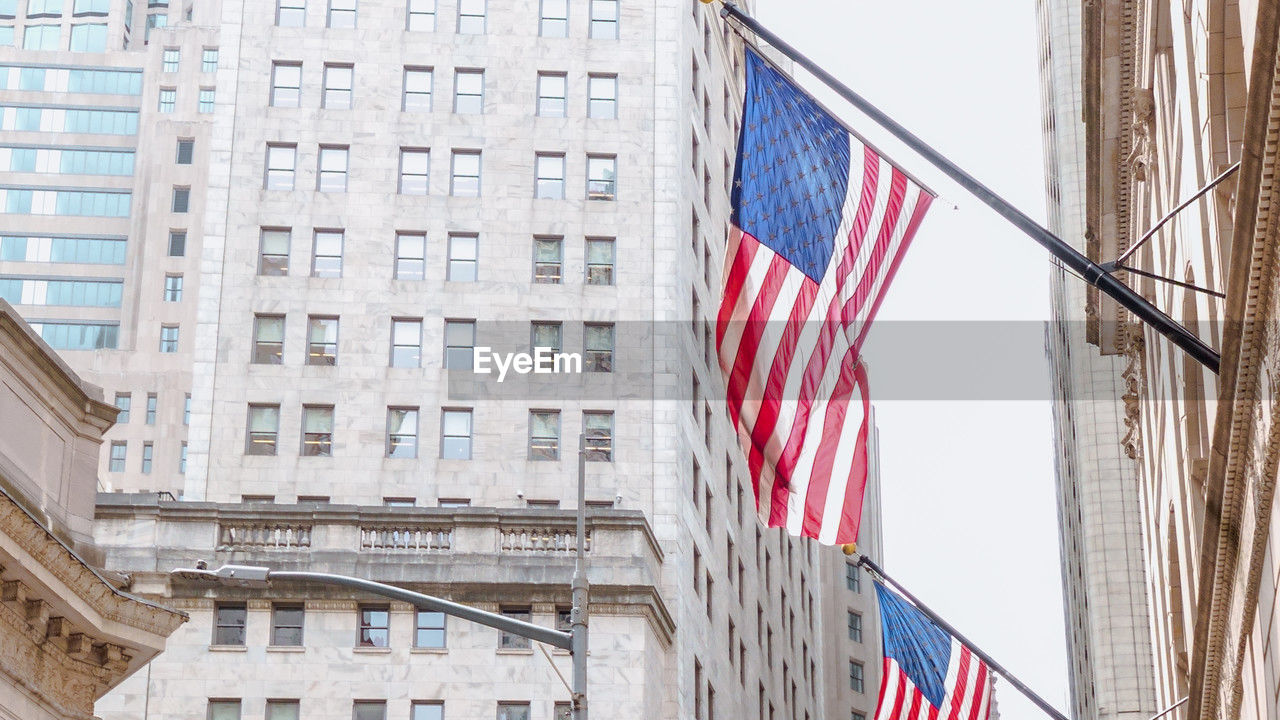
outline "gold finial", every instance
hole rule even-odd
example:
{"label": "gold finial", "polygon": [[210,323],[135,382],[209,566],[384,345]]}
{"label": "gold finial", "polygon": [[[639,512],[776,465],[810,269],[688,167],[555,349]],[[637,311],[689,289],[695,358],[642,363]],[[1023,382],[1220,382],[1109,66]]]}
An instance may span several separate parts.
{"label": "gold finial", "polygon": [[857,555],[857,546],[856,542],[854,543],[849,543],[842,546],[843,553],[848,556]]}

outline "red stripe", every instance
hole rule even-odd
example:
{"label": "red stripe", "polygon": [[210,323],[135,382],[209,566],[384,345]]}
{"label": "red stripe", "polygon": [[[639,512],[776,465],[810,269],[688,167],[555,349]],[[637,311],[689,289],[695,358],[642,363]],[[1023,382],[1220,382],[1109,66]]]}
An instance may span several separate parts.
{"label": "red stripe", "polygon": [[880,720],[880,711],[883,706],[887,692],[890,666],[890,659],[886,657],[882,662],[882,670],[877,702],[875,717],[876,720]]}
{"label": "red stripe", "polygon": [[906,254],[906,251],[934,197],[922,191],[919,195],[915,208],[903,236],[900,247],[887,271],[881,287],[881,291],[877,296],[863,323],[860,331],[854,343],[854,347],[859,353],[866,335],[886,295],[886,291],[893,280]]}
{"label": "red stripe", "polygon": [[920,712],[922,705],[924,702],[923,694],[918,689],[913,689],[912,696],[913,694],[911,707],[907,717],[911,720],[917,720],[920,716]]}
{"label": "red stripe", "polygon": [[982,712],[983,701],[988,694],[989,688],[988,689],[987,667],[984,662],[979,661],[977,675],[973,692],[973,700],[968,718],[968,720],[987,720],[990,708],[988,703],[987,712]]}
{"label": "red stripe", "polygon": [[848,401],[853,391],[855,383],[854,369],[858,361],[857,355],[847,352],[842,360],[839,379],[827,404],[822,434],[817,449],[806,493],[802,534],[817,538],[821,530],[834,463],[846,417]]}
{"label": "red stripe", "polygon": [[968,678],[968,668],[971,657],[968,648],[961,646],[955,685],[951,692],[952,704],[947,716],[948,720],[962,720],[959,715],[965,697]]}
{"label": "red stripe", "polygon": [[[889,252],[906,193],[907,179],[905,175],[893,167],[891,183],[891,188],[879,234],[865,269],[853,294],[845,305],[842,317],[847,321],[857,316],[875,285],[886,256]],[[887,284],[880,284],[881,291],[887,288]],[[896,254],[900,258],[901,246]]]}
{"label": "red stripe", "polygon": [[901,713],[907,689],[907,679],[905,674],[900,668],[897,669],[898,681],[898,687],[895,699],[895,702],[891,718],[899,718]]}
{"label": "red stripe", "polygon": [[744,233],[736,227],[731,226],[730,244],[736,244],[736,248],[725,274],[726,276],[722,299],[717,316],[717,351],[722,346],[725,334],[734,308],[745,283],[754,254],[759,244],[752,236]]}
{"label": "red stripe", "polygon": [[742,337],[739,343],[733,368],[728,377],[727,400],[733,425],[737,425],[755,364],[756,356],[774,306],[789,271],[793,267],[783,256],[774,254],[761,285],[757,290],[754,301],[742,328]]}
{"label": "red stripe", "polygon": [[870,413],[869,385],[865,366],[859,362],[855,369],[855,378],[860,390],[863,407],[863,415],[856,443],[854,456],[846,486],[842,515],[835,538],[836,545],[857,542],[866,484],[868,476],[868,444]]}

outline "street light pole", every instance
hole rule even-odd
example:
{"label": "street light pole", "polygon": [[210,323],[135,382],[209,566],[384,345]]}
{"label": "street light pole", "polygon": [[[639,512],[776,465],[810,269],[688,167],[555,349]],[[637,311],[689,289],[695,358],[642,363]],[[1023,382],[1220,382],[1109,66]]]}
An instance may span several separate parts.
{"label": "street light pole", "polygon": [[588,647],[588,582],[586,577],[585,542],[585,485],[586,451],[585,433],[579,435],[575,567],[571,582],[572,600],[570,621],[573,696],[571,710],[573,720],[587,720],[588,716],[586,691],[587,687],[586,662]]}

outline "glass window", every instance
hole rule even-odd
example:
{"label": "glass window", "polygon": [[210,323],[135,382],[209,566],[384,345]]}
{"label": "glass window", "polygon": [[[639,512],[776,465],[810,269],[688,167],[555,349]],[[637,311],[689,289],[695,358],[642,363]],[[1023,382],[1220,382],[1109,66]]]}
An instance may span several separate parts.
{"label": "glass window", "polygon": [[23,49],[30,50],[60,50],[60,42],[61,26],[57,24],[50,25],[29,25],[24,29],[23,40]]}
{"label": "glass window", "polygon": [[176,107],[176,89],[170,88],[160,88],[158,96],[158,112],[165,114],[169,114],[174,112]]}
{"label": "glass window", "polygon": [[[530,720],[530,703],[498,703],[497,720]],[[526,644],[519,647],[529,647],[527,638],[524,640]]]}
{"label": "glass window", "polygon": [[442,421],[441,458],[448,459],[470,459],[472,448],[472,411],[468,409],[444,409],[442,413]]}
{"label": "glass window", "polygon": [[173,73],[178,72],[180,65],[180,48],[165,48],[162,53],[162,71],[166,73]]}
{"label": "glass window", "polygon": [[278,0],[277,4],[276,25],[282,27],[303,27],[305,24],[305,18],[306,0]]}
{"label": "glass window", "polygon": [[460,114],[483,114],[484,70],[457,70],[455,74],[455,95],[454,112]]}
{"label": "glass window", "polygon": [[174,230],[169,232],[168,255],[171,257],[181,257],[185,255],[186,232]]}
{"label": "glass window", "polygon": [[858,566],[851,563],[846,563],[846,581],[847,589],[857,593],[861,592],[860,572]]}
{"label": "glass window", "polygon": [[162,353],[176,353],[178,350],[179,334],[179,326],[175,325],[162,325],[160,335],[160,346],[159,351]]}
{"label": "glass window", "polygon": [[389,363],[389,367],[404,367],[416,368],[421,366],[422,321],[420,318],[401,318],[392,320],[391,339],[391,347]]}
{"label": "glass window", "polygon": [[612,372],[614,345],[614,324],[592,324],[584,324],[584,368],[586,372]]}
{"label": "glass window", "polygon": [[329,0],[327,27],[332,28],[356,28],[356,0]]}
{"label": "glass window", "polygon": [[282,353],[285,325],[285,315],[255,315],[251,363],[258,364],[270,364],[277,365],[282,364]]}
{"label": "glass window", "polygon": [[258,274],[264,276],[284,276],[288,274],[291,231],[287,228],[262,228],[260,236],[260,249],[258,269]]}
{"label": "glass window", "polygon": [[183,279],[183,275],[179,274],[166,274],[164,284],[163,300],[166,302],[180,302],[182,298]]}
{"label": "glass window", "polygon": [[397,233],[396,242],[396,250],[394,274],[396,279],[411,280],[422,280],[425,276],[425,249],[426,235],[421,233]]}
{"label": "glass window", "polygon": [[555,117],[560,118],[566,116],[567,77],[565,73],[547,73],[539,72],[537,80],[537,115],[545,117]]}
{"label": "glass window", "polygon": [[485,34],[486,0],[459,0],[458,7],[458,26],[457,33],[462,34]]}
{"label": "glass window", "polygon": [[416,701],[412,703],[410,720],[443,720],[443,701]]}
{"label": "glass window", "polygon": [[428,611],[418,609],[416,613],[414,646],[422,648],[444,648],[446,643],[446,617],[444,613]]}
{"label": "glass window", "polygon": [[555,702],[553,709],[553,720],[571,720],[572,716],[572,711],[571,704],[567,702]]}
{"label": "glass window", "polygon": [[300,700],[268,700],[266,704],[266,711],[265,720],[300,720]]}
{"label": "glass window", "polygon": [[326,64],[324,70],[324,82],[323,107],[331,109],[350,109],[352,105],[353,75],[353,65],[332,65]]}
{"label": "glass window", "polygon": [[208,706],[208,720],[240,720],[241,716],[240,700],[210,700]]}
{"label": "glass window", "polygon": [[849,670],[850,668],[850,688],[855,692],[864,693],[864,668],[862,664],[854,661],[850,661]]}
{"label": "glass window", "polygon": [[[528,704],[519,704],[499,703],[499,720],[528,720]],[[499,649],[531,649],[531,639],[504,631],[500,631]],[[526,622],[532,622],[531,608],[527,606],[521,607],[501,607],[501,614],[510,619]],[[517,715],[503,715],[504,707],[516,708]],[[520,707],[524,708],[524,715],[519,715],[518,711]]]}
{"label": "glass window", "polygon": [[270,101],[270,106],[283,107],[299,107],[300,103],[301,71],[302,67],[300,63],[273,62],[272,73],[272,85]]}
{"label": "glass window", "polygon": [[302,440],[301,455],[315,457],[332,457],[332,452],[334,417],[334,406],[317,406],[307,405],[303,407],[302,426]]}
{"label": "glass window", "polygon": [[560,199],[564,198],[565,155],[561,154],[550,154],[538,153],[535,158],[535,198]]}
{"label": "glass window", "polygon": [[560,352],[562,348],[562,325],[558,322],[531,322],[531,350],[535,351],[540,348],[548,349],[554,352]]}
{"label": "glass window", "polygon": [[113,441],[110,446],[109,472],[124,472],[126,468],[126,463],[127,445],[125,441]]}
{"label": "glass window", "polygon": [[184,402],[182,425],[186,426],[190,424],[191,400],[191,396],[189,393],[185,395]]}
{"label": "glass window", "polygon": [[152,442],[143,442],[143,448],[141,466],[140,470],[142,474],[150,474],[152,469],[153,459],[153,452],[154,448]]}
{"label": "glass window", "polygon": [[209,114],[214,112],[216,101],[216,90],[213,88],[200,88],[198,98],[198,105],[197,109],[199,114]]}
{"label": "glass window", "polygon": [[337,317],[308,316],[308,350],[306,364],[331,366],[336,364],[336,355],[338,344],[338,333],[339,321]]}
{"label": "glass window", "polygon": [[293,190],[296,154],[296,145],[267,145],[266,170],[264,187],[269,190]]}
{"label": "glass window", "polygon": [[618,39],[618,0],[590,0],[590,37],[594,39]]}
{"label": "glass window", "polygon": [[462,197],[478,197],[480,193],[481,152],[472,150],[453,150],[450,195]]}
{"label": "glass window", "polygon": [[401,148],[399,193],[409,195],[427,195],[429,186],[429,151],[425,149]]}
{"label": "glass window", "polygon": [[614,200],[616,196],[616,156],[589,155],[587,161],[587,197],[591,200]]}
{"label": "glass window", "polygon": [[533,279],[535,283],[560,284],[562,275],[563,249],[563,239],[558,237],[535,237],[534,242],[534,270]]}
{"label": "glass window", "polygon": [[386,705],[385,701],[355,701],[353,704],[353,720],[386,720]]}
{"label": "glass window", "polygon": [[278,435],[279,405],[249,405],[247,433],[245,455],[276,455]]}
{"label": "glass window", "polygon": [[613,119],[617,117],[617,75],[590,75],[588,79],[588,92],[589,96],[588,109],[588,117],[606,119]]}
{"label": "glass window", "polygon": [[116,424],[124,424],[129,422],[131,405],[131,393],[116,393],[114,397],[114,403],[119,411],[116,420]]}
{"label": "glass window", "polygon": [[345,192],[347,188],[347,180],[349,149],[345,146],[321,146],[319,150],[318,163],[318,192]]}
{"label": "glass window", "polygon": [[473,282],[477,280],[478,272],[478,235],[450,234],[448,244],[448,263],[446,280],[460,282]]}
{"label": "glass window", "polygon": [[206,73],[213,73],[217,71],[219,56],[219,52],[217,48],[204,48],[202,51],[201,72]]}
{"label": "glass window", "polygon": [[[75,0],[73,11],[74,16],[104,16],[108,14],[110,9],[111,0]],[[14,3],[10,0],[9,4],[10,10],[10,15],[0,11],[0,17],[13,17],[11,9]],[[0,3],[1,7],[5,3]]]}
{"label": "glass window", "polygon": [[446,320],[445,325],[445,345],[444,368],[451,369],[471,370],[473,366],[476,329],[475,321],[469,320]]}
{"label": "glass window", "polygon": [[611,238],[586,238],[586,285],[612,285],[614,281],[614,271],[615,241]]}
{"label": "glass window", "polygon": [[189,211],[190,187],[174,187],[172,191],[172,212],[177,213],[185,213]]}
{"label": "glass window", "polygon": [[848,611],[848,636],[850,640],[861,643],[863,641],[862,628],[862,618],[861,614],[852,611]]}
{"label": "glass window", "polygon": [[185,474],[187,466],[188,443],[186,441],[182,441],[180,445],[180,453],[178,467],[178,473]]}
{"label": "glass window", "polygon": [[560,411],[540,410],[530,410],[528,459],[532,461],[554,461],[559,459],[560,427]]}
{"label": "glass window", "polygon": [[220,645],[244,646],[246,637],[246,605],[242,603],[218,603],[215,608],[215,624],[212,645]]}
{"label": "glass window", "polygon": [[586,446],[586,460],[591,461],[612,461],[613,412],[609,411],[583,411],[583,424]]}
{"label": "glass window", "polygon": [[107,24],[75,24],[71,26],[69,49],[74,52],[105,52],[107,43]]}
{"label": "glass window", "polygon": [[431,106],[433,83],[433,72],[431,68],[422,68],[406,67],[404,72],[402,109],[407,112],[426,112],[431,110]]}
{"label": "glass window", "polygon": [[145,425],[154,425],[156,421],[157,408],[158,404],[158,397],[156,393],[148,393],[146,398],[145,421]]}
{"label": "glass window", "polygon": [[150,36],[153,29],[167,27],[168,22],[168,18],[167,14],[161,13],[152,13],[147,15],[145,21],[144,44],[149,42]]}
{"label": "glass window", "polygon": [[568,27],[568,0],[541,0],[539,32],[541,37],[562,38],[567,37]]}
{"label": "glass window", "polygon": [[194,140],[190,139],[179,139],[177,142],[177,150],[175,163],[181,165],[192,165],[194,144]]}
{"label": "glass window", "polygon": [[417,31],[430,32],[435,30],[435,22],[436,0],[408,0],[406,30],[411,31]]}
{"label": "glass window", "polygon": [[343,230],[316,230],[314,234],[312,277],[323,278],[336,278],[341,277],[344,234]]}
{"label": "glass window", "polygon": [[391,458],[417,458],[418,420],[418,408],[388,408],[386,457]]}

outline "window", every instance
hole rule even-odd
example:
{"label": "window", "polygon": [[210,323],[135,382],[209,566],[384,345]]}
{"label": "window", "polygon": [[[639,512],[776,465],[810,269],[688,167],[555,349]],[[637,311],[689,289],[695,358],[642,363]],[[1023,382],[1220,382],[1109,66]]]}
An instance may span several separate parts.
{"label": "window", "polygon": [[289,262],[290,230],[286,228],[262,228],[260,236],[260,248],[258,268],[258,274],[264,276],[284,276],[288,274]]}
{"label": "window", "polygon": [[594,39],[618,39],[618,0],[590,0],[590,37]]}
{"label": "window", "polygon": [[350,109],[352,105],[353,73],[353,65],[334,65],[326,64],[324,68],[324,78],[322,106],[329,109]]}
{"label": "window", "polygon": [[169,235],[168,254],[171,257],[182,257],[185,253],[185,249],[186,235],[185,231],[171,231]]}
{"label": "window", "polygon": [[359,623],[358,647],[389,647],[389,610],[387,606],[361,605],[358,611]]}
{"label": "window", "polygon": [[266,170],[264,187],[269,190],[293,190],[296,154],[296,145],[267,145]]}
{"label": "window", "polygon": [[306,364],[330,366],[336,365],[336,358],[338,338],[338,318],[326,316],[308,316],[308,350]]}
{"label": "window", "polygon": [[186,213],[189,211],[190,187],[174,187],[172,190],[172,199],[171,208],[173,213]]}
{"label": "window", "polygon": [[[531,649],[531,642],[528,638],[501,630],[499,649]],[[501,613],[505,618],[526,622],[532,622],[531,608],[527,606],[521,607],[501,607]],[[504,706],[520,707],[520,704],[499,703],[499,720],[517,720],[518,716],[504,716],[503,711]],[[523,705],[525,714],[522,719],[527,720],[528,704]]]}
{"label": "window", "polygon": [[406,30],[413,31],[431,32],[435,30],[435,6],[436,0],[408,0]]}
{"label": "window", "polygon": [[51,25],[26,25],[23,36],[23,49],[30,50],[60,50],[60,25],[53,24]]}
{"label": "window", "polygon": [[114,397],[114,404],[118,410],[118,414],[116,420],[117,424],[123,424],[128,423],[130,418],[131,398],[131,393],[116,393]]}
{"label": "window", "polygon": [[[498,705],[497,716],[497,720],[530,720],[530,703],[522,703],[500,702]],[[527,639],[520,638],[526,643],[519,647],[530,647]]]}
{"label": "window", "polygon": [[459,0],[458,7],[458,14],[457,33],[462,34],[484,34],[485,30],[486,10],[486,0]]}
{"label": "window", "polygon": [[278,435],[279,405],[249,405],[245,455],[276,455]]}
{"label": "window", "polygon": [[156,421],[157,408],[158,404],[158,397],[156,393],[148,393],[146,398],[145,421],[145,425],[155,425]]}
{"label": "window", "polygon": [[125,441],[113,441],[110,446],[109,472],[124,472],[126,468],[127,444]]}
{"label": "window", "polygon": [[410,720],[443,720],[443,701],[414,701],[411,706],[411,713]]}
{"label": "window", "polygon": [[316,230],[314,234],[313,248],[312,277],[323,278],[336,278],[341,277],[344,234],[343,230]]}
{"label": "window", "polygon": [[417,368],[421,366],[422,319],[411,319],[401,318],[392,320],[391,338],[390,367],[404,367]]}
{"label": "window", "polygon": [[562,275],[563,249],[563,239],[558,237],[534,237],[534,258],[533,281],[537,283],[560,284]]}
{"label": "window", "polygon": [[584,329],[584,368],[586,372],[612,372],[614,345],[614,324],[585,324]]}
{"label": "window", "polygon": [[182,424],[187,427],[190,423],[191,401],[191,396],[188,392],[184,398],[183,417]]}
{"label": "window", "polygon": [[445,325],[445,345],[444,368],[451,369],[471,370],[473,366],[476,322],[468,320],[446,320]]}
{"label": "window", "polygon": [[590,75],[588,79],[588,118],[615,119],[617,115],[617,75]]}
{"label": "window", "polygon": [[165,48],[162,53],[162,72],[167,73],[173,73],[178,72],[180,63],[180,49],[176,48]]}
{"label": "window", "polygon": [[304,608],[300,605],[283,605],[277,604],[272,607],[270,646],[301,646],[303,638]]}
{"label": "window", "polygon": [[276,25],[280,27],[303,27],[305,23],[306,0],[277,0]]}
{"label": "window", "polygon": [[[566,114],[567,77],[565,73],[549,73],[539,72],[537,78],[537,101],[536,114],[543,117],[564,118]],[[554,0],[543,0],[544,4]]]}
{"label": "window", "polygon": [[561,154],[550,154],[538,153],[535,158],[535,198],[564,199],[565,156]]}
{"label": "window", "polygon": [[201,114],[209,114],[214,112],[216,97],[216,90],[213,88],[200,88],[198,98],[198,112]]}
{"label": "window", "polygon": [[208,706],[208,720],[240,720],[241,716],[240,700],[210,700]]}
{"label": "window", "polygon": [[851,711],[851,720],[866,720],[865,714],[857,711]]}
{"label": "window", "polygon": [[178,352],[179,333],[179,326],[175,325],[161,325],[159,353],[174,353]]}
{"label": "window", "polygon": [[571,704],[567,702],[555,702],[553,708],[553,716],[552,720],[571,720],[572,716],[572,711]]}
{"label": "window", "polygon": [[454,498],[450,499],[446,498],[440,498],[438,501],[438,506],[442,508],[458,508],[469,507],[471,503],[470,499],[462,498]]}
{"label": "window", "polygon": [[75,52],[105,52],[107,42],[107,24],[75,24],[71,26],[70,33],[69,50]]}
{"label": "window", "polygon": [[615,244],[614,240],[610,238],[586,238],[586,275],[585,280],[587,285],[612,285],[614,281],[614,266]]}
{"label": "window", "polygon": [[586,445],[586,460],[591,461],[601,461],[608,462],[612,461],[613,413],[609,411],[583,411],[583,427]]}
{"label": "window", "polygon": [[459,197],[479,197],[480,190],[481,152],[476,150],[454,150],[452,154],[452,164],[450,194]]}
{"label": "window", "polygon": [[333,428],[334,424],[334,406],[304,405],[302,420],[302,440],[301,455],[315,457],[332,457]]}
{"label": "window", "polygon": [[541,37],[560,38],[568,37],[568,0],[541,0],[539,32]]}
{"label": "window", "polygon": [[347,180],[349,148],[345,146],[321,146],[319,149],[317,190],[321,192],[345,192],[347,188]]}
{"label": "window", "polygon": [[847,589],[861,594],[861,588],[859,567],[851,563],[846,563],[846,581]]}
{"label": "window", "polygon": [[174,112],[176,107],[176,97],[177,93],[176,89],[170,88],[160,88],[158,96],[158,112],[162,114],[170,114]]}
{"label": "window", "polygon": [[431,110],[431,105],[433,85],[433,70],[429,68],[406,67],[404,73],[402,109],[407,112],[427,112]]}
{"label": "window", "polygon": [[282,353],[284,334],[285,315],[256,315],[254,323],[254,338],[252,351],[251,364],[268,364],[277,365],[282,364]]}
{"label": "window", "polygon": [[386,705],[385,701],[355,701],[353,704],[353,720],[385,720],[386,716]]}
{"label": "window", "polygon": [[396,242],[396,251],[394,273],[396,279],[409,280],[423,280],[425,275],[425,249],[426,235],[419,233],[397,233]]}
{"label": "window", "polygon": [[[479,114],[483,112],[484,70],[456,70],[455,75],[455,93],[454,112],[458,114]],[[470,0],[462,0],[467,3]]]}
{"label": "window", "polygon": [[535,351],[539,348],[545,348],[555,352],[560,352],[562,348],[562,325],[558,322],[531,322],[531,351]]}
{"label": "window", "polygon": [[182,441],[180,447],[180,454],[178,468],[178,472],[181,474],[185,474],[187,465],[187,460],[188,444],[186,441]]}
{"label": "window", "polygon": [[[110,5],[110,0],[75,0],[73,12],[75,16],[88,16],[92,15],[105,16],[109,13]],[[8,12],[0,11],[0,17],[13,17],[13,10],[14,2],[11,0],[7,3],[8,7]],[[0,3],[1,7],[5,3]]]}
{"label": "window", "polygon": [[301,63],[273,62],[272,71],[272,83],[270,101],[270,106],[281,107],[291,107],[295,108],[300,106],[301,72],[302,68]]}
{"label": "window", "polygon": [[219,52],[217,48],[205,48],[202,50],[201,73],[216,73],[219,59]]}
{"label": "window", "polygon": [[265,720],[300,720],[300,700],[268,700],[266,704],[266,711]]}
{"label": "window", "polygon": [[858,613],[852,611],[848,611],[848,636],[850,640],[861,643],[863,641],[862,628],[862,616]]}
{"label": "window", "polygon": [[177,142],[177,149],[175,163],[179,165],[191,165],[193,157],[194,140],[190,139],[179,139]]}
{"label": "window", "polygon": [[616,156],[589,155],[587,161],[587,198],[593,200],[614,200],[616,196]]}
{"label": "window", "polygon": [[851,660],[849,665],[850,673],[850,689],[859,693],[864,693],[864,668],[862,664]]}
{"label": "window", "polygon": [[418,418],[418,408],[388,408],[386,457],[391,458],[417,458]]}
{"label": "window", "polygon": [[468,409],[446,409],[442,411],[441,436],[441,458],[466,460],[471,458],[472,444],[472,411]]}
{"label": "window", "polygon": [[444,613],[428,611],[419,609],[416,613],[414,646],[421,648],[444,648],[446,643],[446,622]]}
{"label": "window", "polygon": [[399,193],[409,195],[424,195],[428,194],[429,153],[428,149],[401,148],[400,159],[400,172]]}
{"label": "window", "polygon": [[559,459],[560,429],[560,411],[548,410],[530,410],[528,459],[534,461],[554,461]]}
{"label": "window", "polygon": [[356,0],[329,0],[327,27],[332,28],[356,28]]}
{"label": "window", "polygon": [[475,282],[478,275],[478,239],[477,235],[450,234],[448,244],[448,262],[446,280],[460,282]]}
{"label": "window", "polygon": [[245,646],[246,632],[246,603],[220,603],[215,606],[215,620],[212,645],[225,646]]}

